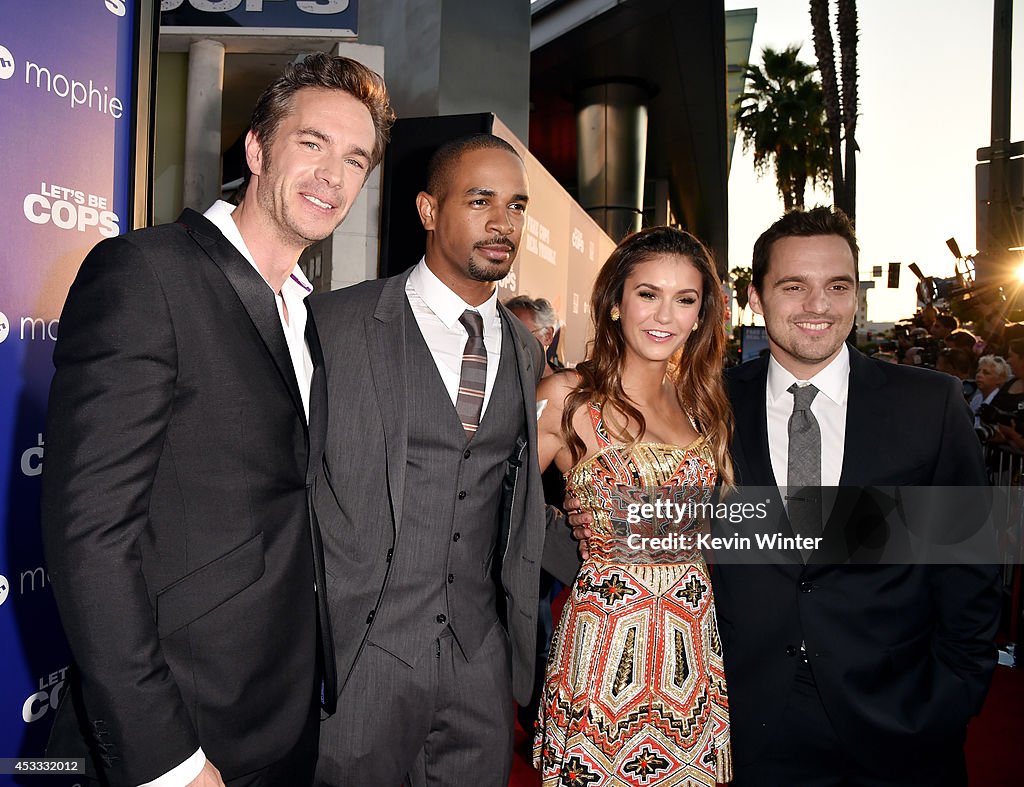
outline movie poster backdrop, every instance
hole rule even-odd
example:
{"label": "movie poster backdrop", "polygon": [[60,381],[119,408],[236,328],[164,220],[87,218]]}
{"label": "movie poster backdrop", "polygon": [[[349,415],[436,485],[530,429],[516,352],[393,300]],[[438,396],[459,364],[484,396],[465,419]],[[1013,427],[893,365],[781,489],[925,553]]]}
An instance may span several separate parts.
{"label": "movie poster backdrop", "polygon": [[[60,313],[70,285],[84,256],[98,241],[124,232],[145,221],[152,49],[157,9],[153,0],[37,0],[18,2],[4,0],[0,33],[0,104],[4,120],[0,143],[0,222],[4,228],[0,252],[0,665],[0,758],[41,757],[70,660],[44,566],[39,525],[40,476],[45,459],[45,414]],[[74,779],[0,773],[0,784],[75,784]]]}

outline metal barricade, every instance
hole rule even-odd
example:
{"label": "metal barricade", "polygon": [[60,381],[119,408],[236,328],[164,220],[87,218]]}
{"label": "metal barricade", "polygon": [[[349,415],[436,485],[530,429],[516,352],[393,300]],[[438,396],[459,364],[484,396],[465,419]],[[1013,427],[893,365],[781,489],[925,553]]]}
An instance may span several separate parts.
{"label": "metal barricade", "polygon": [[1014,656],[1024,653],[1024,601],[1022,569],[1024,562],[1024,547],[1021,536],[1024,531],[1024,453],[1006,445],[991,445],[985,447],[985,459],[991,484],[1000,489],[1003,505],[1001,521],[996,523],[997,531],[997,542],[1002,564],[1003,591],[1006,604],[1005,632],[1011,645],[1009,649],[1011,663],[1015,666],[1024,662]]}

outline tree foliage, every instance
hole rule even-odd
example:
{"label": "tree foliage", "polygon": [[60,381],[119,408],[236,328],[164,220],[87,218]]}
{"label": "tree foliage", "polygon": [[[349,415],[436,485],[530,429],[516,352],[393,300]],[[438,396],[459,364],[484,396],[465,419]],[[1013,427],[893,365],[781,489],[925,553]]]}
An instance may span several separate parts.
{"label": "tree foliage", "polygon": [[746,68],[746,89],[735,101],[735,122],[743,137],[744,150],[753,152],[755,168],[760,175],[774,167],[777,188],[786,210],[803,206],[808,183],[826,188],[830,186],[832,174],[831,148],[825,122],[824,97],[821,84],[814,78],[817,68],[799,59],[799,46],[792,46],[780,51],[765,47],[762,56],[763,66],[751,65]]}
{"label": "tree foliage", "polygon": [[736,301],[741,311],[746,309],[748,302],[748,288],[752,281],[752,269],[749,267],[735,267],[730,272],[730,276],[733,286]]}
{"label": "tree foliage", "polygon": [[851,219],[855,219],[856,207],[856,153],[859,149],[855,135],[858,110],[858,63],[857,58],[858,22],[856,0],[837,0],[836,27],[839,39],[841,75],[837,75],[834,43],[829,18],[830,0],[810,0],[809,5],[815,51],[821,76],[832,161],[831,175],[835,207],[842,209]]}

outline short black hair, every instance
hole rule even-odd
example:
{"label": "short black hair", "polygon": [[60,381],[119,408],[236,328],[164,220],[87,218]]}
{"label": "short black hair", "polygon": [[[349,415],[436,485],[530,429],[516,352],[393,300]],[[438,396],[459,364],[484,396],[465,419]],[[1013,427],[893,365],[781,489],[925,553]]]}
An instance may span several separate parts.
{"label": "short black hair", "polygon": [[494,149],[503,150],[512,154],[522,161],[521,157],[514,147],[504,140],[492,134],[482,133],[460,137],[445,143],[433,153],[427,165],[426,191],[436,199],[440,201],[444,196],[458,160],[467,152],[486,149]]}
{"label": "short black hair", "polygon": [[857,279],[859,253],[853,223],[841,209],[822,206],[818,206],[809,210],[795,209],[786,213],[761,234],[754,244],[752,258],[752,287],[761,294],[769,263],[771,248],[777,240],[788,237],[808,237],[836,235],[844,239],[850,247],[854,262],[854,275]]}

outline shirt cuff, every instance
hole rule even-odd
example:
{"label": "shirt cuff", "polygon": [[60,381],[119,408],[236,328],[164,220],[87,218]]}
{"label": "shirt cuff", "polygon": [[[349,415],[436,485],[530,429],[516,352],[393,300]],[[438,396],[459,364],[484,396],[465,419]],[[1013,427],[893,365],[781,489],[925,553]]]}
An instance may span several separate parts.
{"label": "shirt cuff", "polygon": [[201,746],[195,753],[179,765],[155,779],[140,785],[137,787],[184,787],[194,780],[204,768],[207,760]]}

